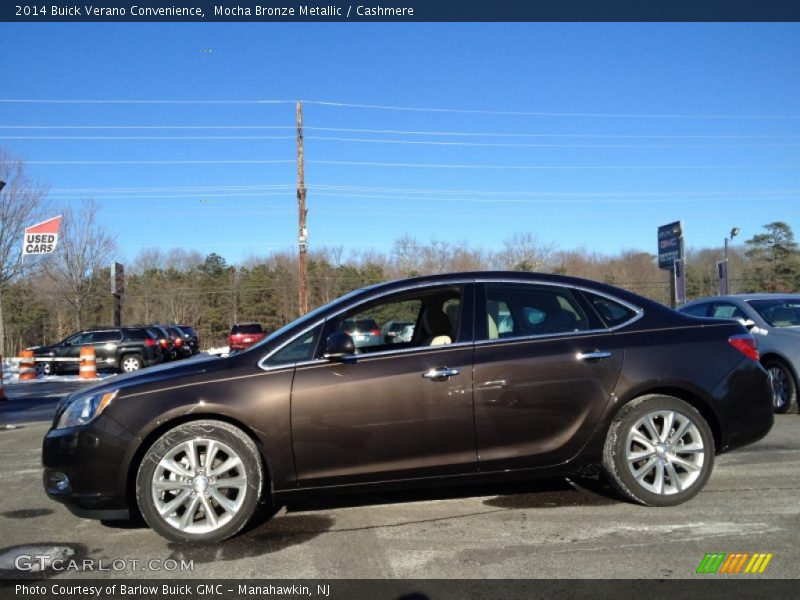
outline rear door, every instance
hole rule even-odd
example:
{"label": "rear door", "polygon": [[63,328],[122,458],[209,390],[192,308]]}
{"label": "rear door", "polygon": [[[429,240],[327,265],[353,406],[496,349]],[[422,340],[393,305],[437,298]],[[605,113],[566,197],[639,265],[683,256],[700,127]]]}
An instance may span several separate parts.
{"label": "rear door", "polygon": [[477,289],[476,313],[477,335],[475,354],[474,382],[476,434],[480,471],[488,471],[554,465],[573,457],[588,439],[610,398],[621,369],[624,353],[589,302],[579,291],[553,285],[513,282],[486,282]]}
{"label": "rear door", "polygon": [[321,348],[314,360],[297,365],[293,384],[291,415],[293,442],[298,479],[303,487],[335,485],[477,472],[472,394],[472,285],[450,285],[417,289],[358,306],[327,321],[320,348],[330,333],[344,330],[353,319],[372,317],[379,327],[389,321],[414,321],[415,329],[410,342],[379,345],[364,342],[350,361],[336,362],[321,360]]}
{"label": "rear door", "polygon": [[97,331],[93,333],[91,342],[95,349],[97,366],[98,368],[115,366],[118,359],[118,351],[122,338],[122,333],[118,330],[110,330],[108,331]]}

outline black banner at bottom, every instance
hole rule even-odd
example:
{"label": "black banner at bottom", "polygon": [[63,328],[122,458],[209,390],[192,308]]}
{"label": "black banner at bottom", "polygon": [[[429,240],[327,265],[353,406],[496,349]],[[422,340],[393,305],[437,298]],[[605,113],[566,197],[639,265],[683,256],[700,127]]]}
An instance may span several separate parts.
{"label": "black banner at bottom", "polygon": [[481,599],[526,600],[554,598],[561,600],[646,598],[650,600],[673,600],[677,597],[701,597],[706,600],[761,597],[788,598],[797,596],[798,584],[797,580],[761,579],[707,575],[695,579],[635,580],[507,580],[497,579],[465,580],[345,580],[341,579],[319,580],[157,580],[70,579],[48,580],[0,580],[0,594],[3,599],[70,600],[96,599],[105,600],[136,600],[204,598],[219,600],[296,600],[302,598],[321,600],[417,600]]}

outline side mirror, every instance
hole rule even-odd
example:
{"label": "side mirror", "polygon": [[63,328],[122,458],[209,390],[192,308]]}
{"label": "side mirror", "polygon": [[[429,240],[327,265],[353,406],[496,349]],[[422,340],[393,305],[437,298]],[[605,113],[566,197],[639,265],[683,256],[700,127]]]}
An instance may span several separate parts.
{"label": "side mirror", "polygon": [[324,353],[323,358],[330,360],[337,360],[341,361],[355,354],[355,345],[351,336],[344,332],[335,332],[328,337]]}
{"label": "side mirror", "polygon": [[748,319],[738,318],[737,320],[746,328],[751,331],[756,325],[754,321],[750,319]]}

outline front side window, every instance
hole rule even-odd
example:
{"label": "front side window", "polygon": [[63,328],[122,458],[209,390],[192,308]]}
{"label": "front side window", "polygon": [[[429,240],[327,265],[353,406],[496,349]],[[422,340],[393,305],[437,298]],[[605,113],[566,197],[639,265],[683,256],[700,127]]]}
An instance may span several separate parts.
{"label": "front side window", "polygon": [[777,327],[787,327],[800,326],[800,299],[790,298],[778,298],[780,299],[757,300],[752,300],[748,302],[770,326]]}
{"label": "front side window", "polygon": [[559,287],[511,283],[487,283],[486,288],[486,322],[488,339],[499,339],[526,336],[545,335],[583,331],[590,329],[588,319],[573,295],[568,289]]}
{"label": "front side window", "polygon": [[428,288],[394,295],[388,298],[361,305],[335,318],[329,332],[340,331],[350,334],[358,352],[369,352],[426,346],[445,345],[458,340],[461,318],[462,292],[460,285],[435,288]]}
{"label": "front side window", "polygon": [[321,324],[308,332],[304,333],[271,356],[267,359],[266,364],[269,367],[282,366],[313,359],[323,325]]}

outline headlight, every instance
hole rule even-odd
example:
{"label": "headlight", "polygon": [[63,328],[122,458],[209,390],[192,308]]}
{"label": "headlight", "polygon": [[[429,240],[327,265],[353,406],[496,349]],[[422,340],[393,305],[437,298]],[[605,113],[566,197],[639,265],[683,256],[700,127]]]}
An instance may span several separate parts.
{"label": "headlight", "polygon": [[60,429],[85,424],[101,414],[111,401],[116,397],[118,390],[110,392],[101,392],[93,395],[78,397],[69,404],[60,416],[56,429]]}

